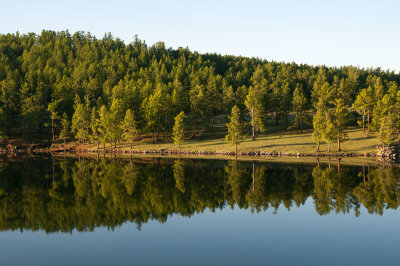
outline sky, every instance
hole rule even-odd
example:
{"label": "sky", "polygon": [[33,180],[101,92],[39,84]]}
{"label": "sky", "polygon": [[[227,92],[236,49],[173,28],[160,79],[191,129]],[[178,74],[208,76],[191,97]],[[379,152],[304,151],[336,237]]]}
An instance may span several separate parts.
{"label": "sky", "polygon": [[90,0],[48,1],[0,0],[0,33],[31,32],[40,33],[43,29],[59,31],[68,29],[72,33],[76,31],[87,31],[101,39],[107,31],[129,44],[136,35],[150,45],[162,40],[168,48],[187,47],[193,51],[263,58],[269,60],[331,66],[353,65],[363,67],[380,67],[384,70],[400,71],[400,36],[399,32],[400,20],[398,13],[400,9],[400,1],[388,0],[349,0],[345,1],[303,0],[258,1],[254,0],[222,0],[182,1],[176,0],[164,1],[154,0],[150,1]]}

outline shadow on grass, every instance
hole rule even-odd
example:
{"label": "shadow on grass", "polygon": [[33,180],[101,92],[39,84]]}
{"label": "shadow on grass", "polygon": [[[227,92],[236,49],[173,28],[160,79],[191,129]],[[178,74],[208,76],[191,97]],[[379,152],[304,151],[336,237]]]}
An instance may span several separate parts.
{"label": "shadow on grass", "polygon": [[284,144],[274,144],[259,146],[256,148],[270,148],[277,147],[294,146],[304,146],[315,145],[315,143],[288,143]]}

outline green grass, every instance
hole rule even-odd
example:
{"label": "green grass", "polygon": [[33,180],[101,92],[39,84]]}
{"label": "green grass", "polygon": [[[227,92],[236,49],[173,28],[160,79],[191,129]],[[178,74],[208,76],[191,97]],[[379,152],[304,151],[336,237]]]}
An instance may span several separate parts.
{"label": "green grass", "polygon": [[[312,130],[307,130],[302,133],[296,133],[296,131],[289,131],[283,130],[279,126],[277,127],[270,125],[266,134],[259,135],[254,142],[249,135],[238,147],[238,152],[250,152],[254,151],[310,154],[315,153],[316,145],[312,137]],[[200,133],[198,138],[194,139],[190,138],[191,133],[188,129],[186,133],[186,138],[184,143],[181,147],[182,151],[220,152],[230,152],[234,151],[234,147],[224,140],[224,136],[226,133],[226,120],[220,117],[217,124],[212,128]],[[371,133],[367,136],[362,132],[360,128],[351,128],[347,130],[348,139],[341,144],[342,152],[359,154],[372,153],[376,152],[377,139],[376,134]],[[178,146],[173,144],[170,137],[167,143],[163,134],[159,143],[152,144],[151,136],[144,136],[138,141],[134,143],[133,150],[137,151],[166,149],[167,150],[178,150]],[[129,143],[122,142],[116,145],[118,150],[130,150]],[[77,145],[77,147],[87,149],[96,149],[96,145],[93,144],[89,145]],[[321,143],[320,150],[321,153],[327,153],[328,145],[325,143]],[[332,143],[331,150],[332,155],[336,153],[336,143]],[[246,130],[250,135],[251,129],[246,127]],[[106,148],[110,148],[110,144],[106,144]],[[69,145],[76,145],[73,142]]]}

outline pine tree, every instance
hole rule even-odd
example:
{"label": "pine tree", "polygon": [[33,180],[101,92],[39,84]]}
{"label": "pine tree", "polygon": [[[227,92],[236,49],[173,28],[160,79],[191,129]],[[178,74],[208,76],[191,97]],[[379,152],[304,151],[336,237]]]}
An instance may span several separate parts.
{"label": "pine tree", "polygon": [[190,117],[192,121],[192,138],[195,138],[197,129],[201,121],[204,120],[205,113],[206,99],[204,86],[200,85],[197,85],[191,89],[189,93],[190,95],[190,102],[191,106]]}
{"label": "pine tree", "polygon": [[291,91],[288,80],[284,80],[281,91],[282,94],[280,98],[280,109],[283,114],[284,114],[285,120],[285,125],[289,124],[288,123],[288,113],[291,107]]}
{"label": "pine tree", "polygon": [[342,99],[336,99],[335,103],[334,116],[334,124],[336,128],[337,132],[337,151],[339,152],[341,151],[340,144],[345,140],[346,136],[346,135],[344,131],[346,129],[347,125],[347,110]]}
{"label": "pine tree", "polygon": [[316,105],[322,96],[324,96],[324,93],[326,93],[327,86],[329,86],[329,82],[328,84],[327,81],[326,72],[324,68],[320,67],[318,70],[318,72],[315,77],[312,90],[311,96],[311,100],[314,105]]}
{"label": "pine tree", "polygon": [[240,142],[244,139],[243,126],[240,120],[240,109],[235,105],[232,109],[231,115],[229,117],[230,121],[227,125],[228,129],[228,133],[225,138],[226,138],[226,141],[230,141],[232,143],[231,144],[235,145],[235,153],[237,156],[237,147]]}
{"label": "pine tree", "polygon": [[316,112],[314,116],[313,117],[313,128],[314,130],[312,135],[314,140],[317,144],[317,148],[316,151],[319,152],[320,144],[321,140],[323,140],[324,135],[324,131],[326,127],[326,107],[322,98],[320,98],[320,99],[316,105]]}
{"label": "pine tree", "polygon": [[368,129],[369,132],[369,115],[373,108],[373,100],[372,89],[370,86],[369,88],[361,90],[359,94],[357,96],[355,102],[354,102],[352,107],[359,113],[363,116],[362,125],[362,131],[365,132],[365,123],[366,117],[367,115]]}
{"label": "pine tree", "polygon": [[[152,133],[152,142],[153,144],[155,140],[154,136],[156,131],[158,134],[160,131],[162,112],[162,102],[163,96],[162,89],[163,88],[159,87],[153,92],[155,93],[152,94],[143,101],[142,107],[144,110],[146,125],[147,130]],[[159,141],[159,133],[157,136],[157,141]]]}
{"label": "pine tree", "polygon": [[261,100],[262,98],[261,91],[251,86],[247,95],[245,102],[245,104],[251,116],[252,134],[252,140],[255,140],[255,136],[256,130],[258,130],[262,132],[266,131],[265,130],[262,117],[262,107]]}
{"label": "pine tree", "polygon": [[332,120],[334,119],[331,114],[330,112],[326,112],[325,123],[325,127],[323,131],[323,138],[328,144],[328,153],[330,153],[331,149],[331,143],[335,141],[337,138],[337,130],[335,124],[336,123]]}
{"label": "pine tree", "polygon": [[183,119],[185,114],[182,110],[175,118],[175,123],[173,129],[173,136],[174,144],[177,144],[179,148],[180,149],[182,142],[183,144],[184,138],[184,123]]}
{"label": "pine tree", "polygon": [[110,125],[108,129],[109,133],[108,134],[112,142],[113,139],[114,141],[114,148],[116,148],[116,143],[121,139],[122,135],[122,131],[120,125],[124,117],[124,110],[123,105],[121,100],[117,99],[112,102],[109,113],[109,121]]}
{"label": "pine tree", "polygon": [[132,149],[132,142],[137,138],[138,134],[138,132],[136,122],[134,116],[134,115],[131,109],[128,109],[125,116],[124,120],[123,120],[121,125],[121,129],[123,133],[123,138],[128,141],[130,145],[130,149]]}
{"label": "pine tree", "polygon": [[104,105],[102,105],[99,111],[99,116],[97,125],[97,129],[99,133],[99,138],[101,142],[103,145],[103,152],[105,152],[105,145],[109,138],[109,126],[110,128],[109,114],[106,106]]}
{"label": "pine tree", "polygon": [[174,110],[173,105],[172,97],[169,93],[165,93],[162,99],[162,107],[161,111],[162,121],[162,127],[165,132],[165,140],[167,143],[168,139],[169,133],[172,130],[174,121],[174,115],[176,114],[176,110]]}
{"label": "pine tree", "polygon": [[209,79],[207,84],[206,97],[207,112],[210,117],[211,121],[211,128],[213,128],[215,115],[221,110],[222,95],[220,93],[217,86],[216,78],[212,75],[210,75]]}
{"label": "pine tree", "polygon": [[59,119],[60,118],[58,113],[57,110],[58,105],[61,101],[62,100],[57,100],[48,104],[48,108],[47,109],[50,113],[51,122],[52,138],[52,142],[56,141],[55,140],[55,120]]}
{"label": "pine tree", "polygon": [[298,133],[299,129],[302,134],[303,130],[306,120],[306,110],[307,100],[305,96],[304,95],[303,90],[301,84],[297,84],[293,94],[292,104],[295,115],[296,115],[292,125],[293,128],[297,128],[296,129]]}
{"label": "pine tree", "polygon": [[381,120],[384,116],[384,111],[385,107],[383,101],[384,96],[385,94],[385,90],[382,81],[380,77],[378,77],[375,82],[373,86],[374,88],[374,105],[372,113],[372,124],[371,126],[373,130],[378,131],[380,127],[381,123]]}
{"label": "pine tree", "polygon": [[90,122],[90,126],[91,132],[90,136],[97,144],[97,149],[99,149],[99,141],[100,135],[98,122],[99,118],[98,117],[98,113],[95,106],[92,109]]}
{"label": "pine tree", "polygon": [[393,126],[393,122],[390,116],[386,116],[381,119],[381,124],[378,136],[380,142],[385,148],[385,144],[389,149],[391,143],[393,143],[395,139],[394,129]]}
{"label": "pine tree", "polygon": [[173,83],[172,100],[173,105],[176,112],[184,111],[188,110],[188,97],[187,93],[184,88],[181,82],[176,78]]}
{"label": "pine tree", "polygon": [[226,86],[226,88],[224,84],[223,89],[223,106],[224,112],[226,115],[230,115],[229,114],[235,104],[236,99],[235,98],[235,94],[233,90],[232,86]]}
{"label": "pine tree", "polygon": [[76,108],[75,112],[72,118],[72,131],[76,133],[75,134],[76,138],[81,141],[84,145],[88,137],[88,130],[87,132],[88,124],[88,114],[84,105],[80,103]]}
{"label": "pine tree", "polygon": [[70,133],[70,122],[66,113],[63,113],[62,119],[61,122],[61,129],[59,137],[60,140],[61,138],[64,142],[64,146],[65,148],[66,139],[69,137]]}

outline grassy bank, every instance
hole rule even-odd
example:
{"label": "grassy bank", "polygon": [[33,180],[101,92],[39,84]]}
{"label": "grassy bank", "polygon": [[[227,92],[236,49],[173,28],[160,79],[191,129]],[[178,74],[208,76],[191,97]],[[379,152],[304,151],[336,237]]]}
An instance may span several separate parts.
{"label": "grassy bank", "polygon": [[[283,131],[273,132],[258,136],[254,142],[249,137],[238,146],[238,152],[252,152],[256,151],[267,152],[295,153],[306,154],[314,154],[316,150],[316,145],[312,138],[312,129],[298,134],[294,131]],[[184,144],[180,147],[182,151],[214,152],[219,153],[234,151],[234,147],[225,141],[223,134],[218,134],[222,129],[215,128],[212,132],[203,132],[202,136],[196,139],[186,139]],[[376,152],[376,146],[378,142],[377,138],[375,134],[370,134],[367,136],[358,128],[352,128],[347,130],[348,139],[341,144],[342,152],[347,153],[353,153],[362,155],[367,153],[371,154]],[[133,150],[137,151],[174,150],[178,150],[178,146],[173,144],[171,139],[167,142],[164,135],[159,143],[152,144],[151,138],[142,138],[133,144]],[[97,144],[81,145],[76,142],[71,142],[67,144],[67,148],[74,148],[78,150],[97,150]],[[117,149],[121,151],[130,150],[130,144],[125,142],[117,143]],[[327,143],[322,143],[320,149],[320,153],[327,153],[328,147]],[[336,154],[336,142],[331,145],[331,153]],[[105,149],[111,149],[110,143],[108,143]]]}

